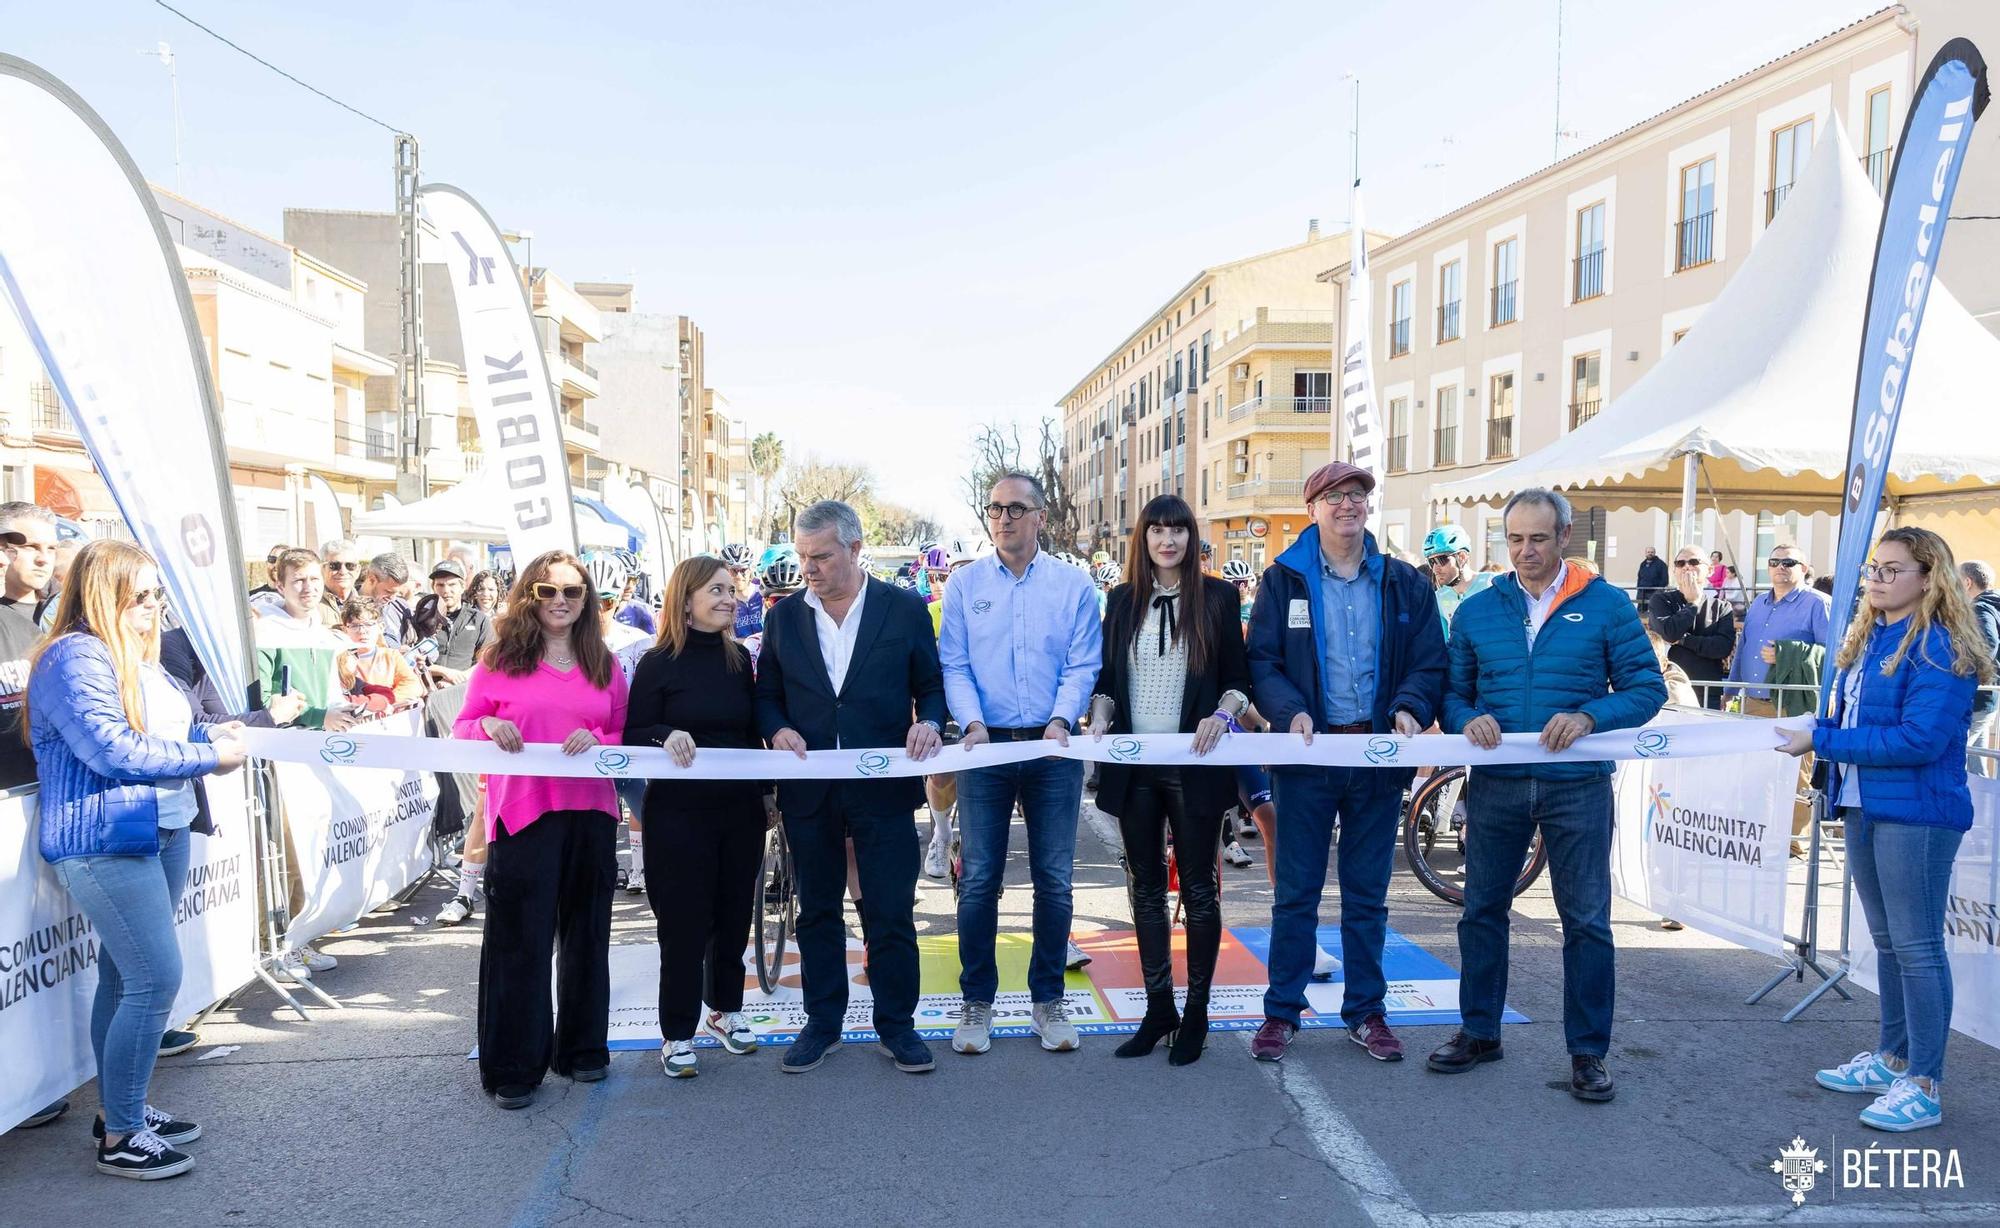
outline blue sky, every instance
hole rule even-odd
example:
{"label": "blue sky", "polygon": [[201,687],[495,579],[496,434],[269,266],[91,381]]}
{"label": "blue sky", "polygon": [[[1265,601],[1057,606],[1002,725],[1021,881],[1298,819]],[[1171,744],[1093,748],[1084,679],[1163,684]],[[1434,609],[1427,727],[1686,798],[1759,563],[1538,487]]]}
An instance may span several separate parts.
{"label": "blue sky", "polygon": [[[503,226],[535,232],[534,259],[573,280],[636,279],[641,309],[689,313],[707,332],[710,380],[754,430],[776,429],[794,451],[871,462],[885,494],[971,526],[957,491],[972,430],[986,420],[1036,421],[1127,332],[1199,268],[1299,241],[1311,216],[1337,230],[1346,212],[1348,70],[1363,78],[1363,170],[1371,227],[1398,232],[1549,162],[1554,131],[1556,0],[1467,3],[1010,3],[1006,5],[596,3],[174,0],[177,7],[331,94],[421,137],[426,177],[472,191]],[[96,106],[155,182],[175,182],[167,71],[137,51],[166,39],[179,59],[186,193],[210,207],[277,235],[286,206],[387,209],[392,202],[390,135],[283,80],[145,0],[29,5],[12,0],[0,47],[50,69]],[[1563,124],[1591,142],[1880,7],[1858,0],[1568,0],[1563,26]]]}

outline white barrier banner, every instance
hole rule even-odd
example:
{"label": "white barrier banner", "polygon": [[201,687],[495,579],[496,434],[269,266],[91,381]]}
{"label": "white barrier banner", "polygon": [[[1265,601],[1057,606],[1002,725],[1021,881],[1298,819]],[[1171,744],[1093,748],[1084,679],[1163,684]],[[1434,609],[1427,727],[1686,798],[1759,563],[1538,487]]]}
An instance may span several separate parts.
{"label": "white barrier banner", "polygon": [[901,747],[807,752],[805,758],[779,751],[702,749],[689,769],[678,768],[662,748],[601,746],[578,755],[564,755],[558,745],[533,743],[512,755],[487,742],[378,736],[371,727],[345,733],[251,728],[241,738],[251,755],[286,763],[497,775],[666,779],[735,779],[752,780],[894,778],[962,771],[1047,757],[1156,766],[1267,766],[1281,765],[1414,767],[1740,756],[1761,747],[1777,747],[1779,726],[1805,726],[1810,716],[1787,721],[1690,719],[1590,735],[1560,753],[1539,748],[1535,734],[1509,734],[1494,750],[1482,750],[1460,735],[1318,735],[1308,747],[1292,733],[1229,734],[1205,757],[1191,752],[1192,734],[1073,736],[1067,749],[1052,741],[1008,742],[973,747],[949,746],[928,759],[910,760]]}
{"label": "white barrier banner", "polygon": [[431,865],[432,852],[429,837],[438,790],[434,768],[423,764],[423,751],[452,743],[422,737],[421,713],[412,710],[369,723],[349,737],[373,744],[399,744],[415,752],[408,767],[346,766],[342,761],[316,758],[310,763],[281,761],[276,765],[277,791],[290,844],[291,865],[304,895],[291,919],[284,941],[294,948],[359,919],[419,878]]}
{"label": "white barrier banner", "polygon": [[[2000,1048],[2000,779],[1975,776],[1969,778],[1974,812],[1973,824],[1961,842],[1948,888],[1944,924],[1945,945],[1952,976],[1954,1030]],[[1880,995],[1876,950],[1859,899],[1850,888],[1849,932],[1853,980]],[[1830,927],[1830,915],[1823,913],[1823,933]]]}
{"label": "white barrier banner", "polygon": [[[1633,903],[1750,950],[1783,954],[1790,822],[1798,765],[1793,757],[1753,751],[1762,739],[1752,735],[1738,737],[1738,757],[1726,765],[1682,759],[1640,760],[1621,764],[1616,778],[1617,817],[1611,865],[1614,892]],[[1696,719],[1740,734],[1745,722],[1721,715]]]}
{"label": "white barrier banner", "polygon": [[[0,1131],[4,1131],[96,1076],[89,1035],[91,1005],[97,983],[97,935],[38,850],[38,795],[33,790],[0,800]],[[189,875],[176,918],[184,975],[171,1019],[179,1024],[253,979],[256,965],[256,854],[248,812],[245,772],[205,781],[217,836],[191,835]]]}

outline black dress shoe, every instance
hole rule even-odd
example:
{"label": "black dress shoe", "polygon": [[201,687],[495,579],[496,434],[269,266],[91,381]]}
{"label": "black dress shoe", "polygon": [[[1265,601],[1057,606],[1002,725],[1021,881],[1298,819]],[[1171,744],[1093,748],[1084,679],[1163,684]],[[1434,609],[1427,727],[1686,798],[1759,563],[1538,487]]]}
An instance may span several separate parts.
{"label": "black dress shoe", "polygon": [[1426,1062],[1430,1070],[1442,1073],[1463,1073],[1481,1063],[1502,1060],[1503,1052],[1500,1040],[1479,1038],[1460,1030],[1445,1044],[1430,1054]]}
{"label": "black dress shoe", "polygon": [[1615,1085],[1606,1068],[1602,1058],[1589,1055],[1572,1055],[1572,1077],[1570,1087],[1572,1095],[1580,1100],[1596,1102],[1611,1101],[1615,1095]]}
{"label": "black dress shoe", "polygon": [[570,1075],[574,1081],[580,1083],[587,1083],[605,1080],[608,1076],[608,1065],[588,1067],[575,1067]]}
{"label": "black dress shoe", "polygon": [[497,1086],[493,1094],[500,1108],[511,1110],[523,1109],[532,1104],[535,1098],[536,1089],[532,1086],[524,1084],[510,1084]]}

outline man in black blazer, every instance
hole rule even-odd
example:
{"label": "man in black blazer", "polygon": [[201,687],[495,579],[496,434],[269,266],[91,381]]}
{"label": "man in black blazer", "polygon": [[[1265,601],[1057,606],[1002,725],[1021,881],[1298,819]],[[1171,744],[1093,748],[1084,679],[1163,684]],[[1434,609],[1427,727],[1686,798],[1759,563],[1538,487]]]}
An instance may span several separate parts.
{"label": "man in black blazer", "polygon": [[[793,751],[901,747],[911,759],[927,759],[939,750],[946,710],[940,665],[927,611],[916,594],[870,578],[859,564],[863,526],[853,508],[827,499],[805,509],[796,519],[794,537],[808,587],[778,603],[766,616],[757,683],[759,729],[774,749]],[[852,839],[861,890],[860,910],[879,1046],[904,1072],[932,1070],[932,1055],[913,1027],[919,979],[913,908],[921,851],[912,812],[925,801],[921,776],[868,780],[866,762],[855,780],[785,780],[777,788],[794,862],[800,904],[796,930],[808,1023],[781,1063],[785,1073],[813,1070],[842,1038],[848,986],[842,897],[846,880],[846,841]]]}

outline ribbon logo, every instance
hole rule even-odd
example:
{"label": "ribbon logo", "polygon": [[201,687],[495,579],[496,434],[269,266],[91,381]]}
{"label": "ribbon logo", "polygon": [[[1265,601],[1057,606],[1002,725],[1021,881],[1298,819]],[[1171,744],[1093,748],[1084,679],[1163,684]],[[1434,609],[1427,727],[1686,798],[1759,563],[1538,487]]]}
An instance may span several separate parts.
{"label": "ribbon logo", "polygon": [[358,741],[346,736],[336,735],[325,738],[319,753],[322,760],[331,765],[352,765],[360,748]]}
{"label": "ribbon logo", "polygon": [[1142,745],[1136,738],[1122,737],[1112,740],[1110,754],[1115,760],[1127,763],[1139,761],[1143,749]]}
{"label": "ribbon logo", "polygon": [[600,775],[610,777],[623,777],[629,772],[632,762],[631,755],[623,750],[607,749],[600,750],[593,767]]}
{"label": "ribbon logo", "polygon": [[1395,763],[1400,756],[1401,744],[1392,738],[1379,736],[1370,739],[1364,751],[1364,756],[1369,762],[1378,766]]}
{"label": "ribbon logo", "polygon": [[886,775],[890,764],[889,756],[879,752],[868,752],[858,756],[855,767],[858,773],[865,777],[880,777]]}
{"label": "ribbon logo", "polygon": [[975,613],[982,614],[989,612],[993,604],[990,600],[982,599],[974,602],[971,608]]}
{"label": "ribbon logo", "polygon": [[1668,734],[1659,730],[1643,730],[1635,739],[1634,750],[1639,757],[1648,759],[1666,757],[1669,753],[1671,740]]}

